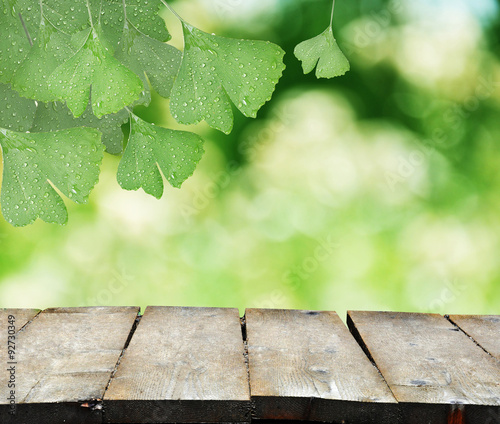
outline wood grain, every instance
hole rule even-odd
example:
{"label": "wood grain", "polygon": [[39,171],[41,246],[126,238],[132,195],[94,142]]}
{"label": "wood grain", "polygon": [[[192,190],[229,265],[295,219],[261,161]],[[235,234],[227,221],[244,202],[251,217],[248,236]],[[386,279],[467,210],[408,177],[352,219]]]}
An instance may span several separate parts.
{"label": "wood grain", "polygon": [[[101,399],[124,346],[138,312],[140,308],[102,307],[94,308],[61,308],[44,310],[27,326],[17,334],[16,396],[17,408],[15,416],[8,415],[6,406],[0,409],[0,422],[22,424],[94,423],[102,422],[102,413],[97,400]],[[3,385],[0,389],[3,400],[6,389]]]}
{"label": "wood grain", "polygon": [[452,315],[448,318],[460,328],[485,350],[493,356],[500,360],[500,316],[488,315]]}
{"label": "wood grain", "polygon": [[148,307],[125,353],[104,397],[105,417],[108,423],[141,423],[248,422],[250,418],[250,402],[247,371],[244,358],[244,349],[238,311],[234,309],[170,307]]}
{"label": "wood grain", "polygon": [[[119,423],[248,423],[253,418],[260,424],[273,423],[272,419],[286,419],[289,424],[319,421],[356,424],[500,424],[500,317],[453,315],[447,318],[432,314],[365,312],[348,312],[348,323],[352,336],[334,312],[248,309],[244,320],[243,334],[247,348],[246,353],[237,309],[149,307],[134,333],[138,308],[50,308],[44,311],[21,309],[0,309],[0,339],[7,341],[8,315],[16,316],[16,417],[8,415],[8,372],[0,373],[0,424]],[[7,343],[0,342],[0,363],[7,364]],[[129,338],[131,344],[123,350]]]}
{"label": "wood grain", "polygon": [[348,324],[352,332],[374,360],[395,396],[400,403],[404,422],[412,424],[456,423],[478,424],[497,421],[488,421],[490,417],[498,413],[500,404],[500,364],[442,316],[433,314],[366,312],[348,312]]}
{"label": "wood grain", "polygon": [[396,402],[388,387],[376,369],[369,361],[335,312],[325,312],[292,310],[248,309],[245,313],[251,393],[256,410],[256,417],[260,419],[282,419],[369,423],[395,423]]}

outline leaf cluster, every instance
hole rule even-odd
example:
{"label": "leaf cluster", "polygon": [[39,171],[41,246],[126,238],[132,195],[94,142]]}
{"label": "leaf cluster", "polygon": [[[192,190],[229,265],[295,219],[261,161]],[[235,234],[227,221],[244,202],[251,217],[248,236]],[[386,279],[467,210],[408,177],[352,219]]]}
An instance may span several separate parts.
{"label": "leaf cluster", "polygon": [[[50,223],[66,223],[68,216],[62,195],[78,203],[84,203],[98,180],[103,153],[122,154],[117,174],[118,183],[126,190],[142,189],[157,198],[163,196],[165,179],[174,187],[179,187],[194,171],[204,152],[202,138],[197,134],[158,127],[141,119],[133,112],[135,106],[150,104],[152,90],[170,101],[171,114],[179,124],[190,125],[204,121],[211,127],[227,134],[233,129],[233,111],[237,109],[245,116],[254,117],[265,102],[269,100],[284,69],[282,48],[270,42],[232,39],[206,33],[184,21],[162,0],[39,0],[38,5],[31,0],[0,0],[0,102],[0,143],[3,161],[1,203],[3,216],[14,226],[25,226],[39,218]],[[304,72],[308,73],[317,65],[317,78],[343,75],[350,66],[335,42],[331,26],[322,34],[297,46],[294,53],[303,63]],[[182,22],[184,48],[182,52],[168,43],[171,37],[158,11],[167,6]],[[124,140],[122,126],[129,123],[128,140]]]}
{"label": "leaf cluster", "polygon": [[[98,179],[103,153],[123,154],[117,174],[118,181],[125,190],[141,189],[158,198],[164,193],[163,177],[174,187],[179,187],[193,172],[203,153],[203,141],[197,134],[158,127],[141,119],[133,113],[135,105],[149,105],[152,90],[170,100],[172,114],[179,123],[187,125],[205,121],[214,129],[229,133],[233,124],[233,105],[246,116],[255,117],[258,110],[271,96],[284,69],[282,48],[269,42],[231,39],[205,33],[182,20],[185,47],[183,53],[167,43],[171,37],[159,12],[164,5],[162,0],[40,0],[36,6],[32,0],[0,0],[0,26],[3,35],[0,39],[0,141],[4,166],[1,196],[2,211],[6,219],[15,226],[26,225],[39,218],[47,222],[64,223],[67,219],[67,212],[61,194],[79,203],[85,202]],[[121,127],[128,122],[130,126],[128,141],[124,143]]]}

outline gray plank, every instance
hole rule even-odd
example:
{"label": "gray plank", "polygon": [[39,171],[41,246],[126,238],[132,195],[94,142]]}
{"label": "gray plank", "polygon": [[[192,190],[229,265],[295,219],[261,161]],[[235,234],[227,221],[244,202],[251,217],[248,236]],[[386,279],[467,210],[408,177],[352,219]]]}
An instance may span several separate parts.
{"label": "gray plank", "polygon": [[260,419],[276,419],[371,423],[397,423],[397,405],[393,395],[375,367],[370,362],[335,312],[290,310],[248,309],[245,314],[251,394],[255,407],[256,417]]}
{"label": "gray plank", "polygon": [[356,312],[348,312],[348,324],[352,332],[377,365],[396,398],[400,403],[404,422],[435,424],[449,422],[475,424],[492,422],[489,417],[497,415],[500,410],[500,363],[477,345],[442,316],[434,314],[395,313],[387,312]]}
{"label": "gray plank", "polygon": [[[32,309],[10,308],[0,308],[0,334],[2,337],[7,334],[8,325],[8,317],[13,315],[15,323],[14,325],[16,333],[20,331],[23,327],[37,315],[41,311],[38,309]],[[4,349],[6,344],[1,344],[0,349]]]}
{"label": "gray plank", "polygon": [[500,316],[496,315],[452,315],[448,318],[459,327],[477,343],[490,354],[500,360]]}
{"label": "gray plank", "polygon": [[10,394],[11,390],[15,390],[15,383],[16,374],[11,375],[8,370],[10,366],[15,366],[18,358],[16,349],[19,347],[17,341],[17,335],[22,328],[27,324],[39,313],[39,309],[28,309],[2,308],[0,311],[0,358],[3,372],[0,373],[0,417],[2,417],[10,411],[8,407],[10,403],[10,398],[15,403],[15,394]]}
{"label": "gray plank", "polygon": [[[61,308],[44,310],[27,326],[17,334],[16,394],[16,416],[9,415],[7,404],[0,405],[0,422],[22,424],[95,423],[102,422],[102,412],[99,404],[117,362],[121,354],[138,312],[140,308],[104,307],[95,308]],[[2,386],[0,390],[2,403],[6,398],[6,387]]]}
{"label": "gray plank", "polygon": [[108,423],[247,422],[250,418],[250,403],[247,370],[244,358],[244,351],[238,309],[169,307],[149,307],[146,310],[138,326],[104,397],[105,418]]}

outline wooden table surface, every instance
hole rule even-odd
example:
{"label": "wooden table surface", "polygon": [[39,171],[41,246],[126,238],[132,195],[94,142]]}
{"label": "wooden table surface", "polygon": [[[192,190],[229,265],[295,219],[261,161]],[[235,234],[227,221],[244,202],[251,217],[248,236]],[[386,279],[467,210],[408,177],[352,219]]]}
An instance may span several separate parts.
{"label": "wooden table surface", "polygon": [[35,309],[0,309],[0,423],[32,424],[87,423],[214,423],[321,422],[357,424],[500,424],[500,316],[477,316],[348,311],[346,327],[334,311],[316,311],[249,309],[241,319],[237,309],[149,306],[141,316],[138,307],[102,307]]}

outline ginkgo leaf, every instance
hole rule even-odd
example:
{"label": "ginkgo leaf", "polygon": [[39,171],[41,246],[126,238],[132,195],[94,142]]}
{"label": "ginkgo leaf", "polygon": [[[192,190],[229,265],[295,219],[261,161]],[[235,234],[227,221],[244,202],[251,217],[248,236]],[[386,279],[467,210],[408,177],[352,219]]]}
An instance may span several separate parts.
{"label": "ginkgo leaf", "polygon": [[64,224],[67,220],[67,211],[63,201],[54,187],[77,203],[85,203],[90,192],[98,180],[99,168],[103,155],[103,147],[100,140],[100,133],[94,128],[74,128],[50,133],[23,133],[0,129],[0,143],[3,155],[3,179],[1,195],[2,212],[7,221],[16,226],[27,225],[40,218],[46,222]]}
{"label": "ginkgo leaf", "polygon": [[16,69],[26,56],[30,48],[30,44],[24,30],[19,16],[14,13],[11,6],[8,1],[2,0],[0,15],[0,27],[2,30],[2,34],[0,38],[0,82],[6,83],[10,82],[13,75]]}
{"label": "ginkgo leaf", "polygon": [[172,90],[170,107],[174,118],[181,124],[194,124],[204,120],[212,127],[227,133],[231,131],[233,123],[231,101],[246,116],[255,117],[262,105],[269,100],[285,67],[283,63],[284,51],[278,46],[270,42],[232,39],[208,34],[183,22],[184,42],[185,46],[181,66]]}
{"label": "ginkgo leaf", "polygon": [[89,99],[92,85],[91,105],[95,116],[100,117],[106,114],[115,113],[134,102],[139,96],[143,89],[142,81],[130,70],[123,65],[107,51],[100,41],[97,32],[93,29],[85,30],[86,36],[85,43],[72,57],[55,69],[49,78],[48,82],[51,86],[52,93],[57,96],[57,100],[65,100],[69,108],[76,117],[80,116],[86,109]]}
{"label": "ginkgo leaf", "polygon": [[0,128],[8,129],[14,131],[20,131],[20,132],[29,130],[33,122],[35,114],[36,106],[35,102],[21,97],[6,84],[0,84]]}
{"label": "ginkgo leaf", "polygon": [[78,32],[88,27],[89,21],[89,13],[88,9],[89,5],[88,1],[77,0],[42,0],[40,7],[44,18],[56,29],[70,35]]}
{"label": "ginkgo leaf", "polygon": [[39,103],[36,112],[31,130],[33,132],[48,132],[82,126],[96,128],[102,133],[102,141],[108,153],[113,154],[121,153],[123,149],[123,133],[120,127],[129,120],[129,113],[124,109],[115,114],[105,115],[98,119],[93,113],[90,103],[85,111],[80,117],[75,118],[67,106],[62,103]]}
{"label": "ginkgo leaf", "polygon": [[[56,29],[70,35],[80,31],[91,25],[106,27],[105,32],[113,38],[119,38],[124,22],[125,10],[127,18],[131,22],[144,33],[161,41],[167,41],[170,37],[163,20],[158,14],[161,4],[160,0],[143,0],[123,1],[110,1],[92,0],[88,1],[60,0],[42,0],[40,8],[45,19]],[[32,0],[22,0],[23,6],[20,11],[24,13],[26,9],[26,2],[31,1],[29,9],[34,9]],[[91,22],[88,15],[93,17]],[[16,0],[16,4],[21,2]]]}
{"label": "ginkgo leaf", "polygon": [[157,198],[161,198],[164,190],[162,173],[173,187],[179,187],[192,174],[204,152],[202,139],[198,135],[188,132],[171,130],[155,126],[146,122],[132,114],[130,138],[119,166],[117,177],[120,186],[127,190],[137,190],[142,187],[145,192]]}
{"label": "ginkgo leaf", "polygon": [[120,60],[123,64],[136,73],[143,81],[144,86],[148,89],[148,81],[145,76],[146,74],[154,90],[163,97],[168,98],[175,78],[178,72],[181,58],[181,52],[174,47],[146,36],[140,32],[130,24],[124,29],[122,38],[115,53],[115,57]]}
{"label": "ginkgo leaf", "polygon": [[[35,35],[39,26],[41,16],[39,2],[34,3],[33,0],[7,0],[7,3],[11,3],[11,9],[12,13],[17,19],[21,28],[21,30],[27,41],[28,39],[26,32],[30,33],[30,38]],[[27,27],[25,32],[24,27]]]}
{"label": "ginkgo leaf", "polygon": [[119,41],[125,22],[128,22],[140,32],[153,39],[163,42],[169,41],[171,37],[166,27],[165,22],[158,13],[162,5],[160,0],[126,0],[124,4],[122,1],[108,1],[100,2],[99,7],[99,22],[106,36],[114,46]]}
{"label": "ginkgo leaf", "polygon": [[165,177],[173,187],[179,187],[193,172],[203,153],[203,142],[199,135],[157,127],[143,121],[129,111],[133,106],[150,103],[150,87],[164,97],[171,97],[172,113],[180,123],[192,124],[205,120],[213,127],[229,133],[233,124],[233,104],[246,116],[255,117],[262,105],[269,100],[284,69],[282,48],[268,42],[231,39],[208,34],[182,22],[186,47],[183,53],[164,43],[171,37],[159,12],[162,0],[0,0],[0,138],[4,174],[1,193],[2,210],[8,221],[17,226],[29,224],[39,217],[48,222],[64,223],[68,216],[61,194],[83,203],[97,180],[104,147],[111,153],[120,153],[123,149],[122,125],[132,117],[130,138],[119,168],[118,179],[123,188],[134,190],[141,188],[158,198],[163,195]]}
{"label": "ginkgo leaf", "polygon": [[27,56],[15,72],[12,83],[13,88],[17,91],[24,97],[35,99],[44,102],[48,102],[56,100],[57,96],[54,95],[48,82],[49,75],[60,65],[73,55],[74,51],[70,45],[71,38],[63,33],[56,30],[42,18],[36,44],[29,52]]}
{"label": "ginkgo leaf", "polygon": [[330,26],[321,34],[311,39],[304,41],[297,45],[294,51],[295,56],[302,62],[303,71],[306,74],[310,72],[316,67],[316,78],[331,78],[343,75],[350,69],[350,65],[347,59],[339,47],[333,35],[332,27]]}

